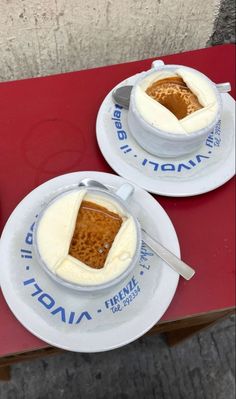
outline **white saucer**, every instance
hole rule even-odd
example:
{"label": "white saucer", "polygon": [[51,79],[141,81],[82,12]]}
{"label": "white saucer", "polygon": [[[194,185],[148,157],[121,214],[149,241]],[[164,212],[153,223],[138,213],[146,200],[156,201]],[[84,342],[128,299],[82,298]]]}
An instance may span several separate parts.
{"label": "white saucer", "polygon": [[[116,107],[112,99],[112,90],[106,97],[103,102],[98,113],[96,127],[98,144],[103,155],[107,162],[118,174],[142,187],[150,192],[167,196],[180,197],[191,196],[201,194],[212,190],[222,185],[235,175],[235,100],[228,94],[222,94],[223,106],[224,111],[221,120],[214,131],[198,151],[189,155],[180,158],[166,159],[157,157],[152,155],[139,146],[130,133],[127,122],[127,110]],[[129,85],[133,85],[137,79],[138,75],[134,75],[116,86]]]}
{"label": "white saucer", "polygon": [[[0,244],[1,270],[1,287],[5,298],[10,308],[18,320],[33,334],[50,344],[68,350],[82,352],[96,352],[110,350],[124,345],[138,338],[146,332],[162,317],[169,305],[175,293],[179,278],[178,274],[171,269],[147,247],[143,246],[140,261],[133,272],[125,281],[109,291],[97,294],[87,294],[69,290],[53,281],[36,262],[32,242],[32,234],[36,217],[44,202],[49,200],[59,188],[76,184],[82,179],[86,177],[94,179],[115,188],[119,187],[124,182],[123,178],[110,174],[95,172],[78,172],[64,175],[53,179],[38,187],[25,197],[12,213],[3,231]],[[132,208],[140,220],[142,225],[165,246],[178,256],[180,256],[178,240],[175,230],[168,216],[163,209],[152,196],[135,185],[135,192],[132,198]]]}

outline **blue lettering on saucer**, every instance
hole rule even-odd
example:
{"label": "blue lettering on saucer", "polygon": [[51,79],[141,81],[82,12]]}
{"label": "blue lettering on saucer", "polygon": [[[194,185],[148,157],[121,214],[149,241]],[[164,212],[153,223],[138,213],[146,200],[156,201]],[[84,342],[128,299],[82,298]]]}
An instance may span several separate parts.
{"label": "blue lettering on saucer", "polygon": [[214,133],[213,140],[213,146],[215,147],[219,147],[221,143],[221,121],[219,121],[216,126],[213,133]]}
{"label": "blue lettering on saucer", "polygon": [[152,258],[154,256],[154,252],[150,249],[144,241],[142,241],[140,258],[139,265],[142,269],[139,275],[143,276],[144,275],[144,271],[143,269],[145,269],[148,271],[149,271],[151,267],[149,263],[151,257]]}
{"label": "blue lettering on saucer", "polygon": [[122,300],[126,298],[125,297],[131,293],[134,288],[138,285],[138,282],[136,281],[134,275],[132,278],[124,288],[117,293],[119,294],[117,294],[105,301],[105,305],[107,309],[108,308],[114,305],[115,305]]}
{"label": "blue lettering on saucer", "polygon": [[[25,237],[24,244],[28,245],[26,246],[32,246],[33,244],[33,232],[35,224],[35,222],[33,222],[30,227],[28,232],[27,233]],[[32,259],[32,253],[31,249],[28,249],[30,247],[27,247],[27,249],[24,248],[20,248],[21,258],[29,259]],[[36,217],[38,216],[37,214]]]}
{"label": "blue lettering on saucer", "polygon": [[127,153],[133,150],[128,146],[130,145],[124,145],[120,147],[121,151],[122,149],[125,155]]}
{"label": "blue lettering on saucer", "polygon": [[113,296],[104,301],[106,309],[110,309],[111,312],[114,313],[121,311],[127,306],[130,305],[133,300],[137,297],[141,290],[137,280],[136,280],[134,276],[133,276],[129,282],[116,294]]}
{"label": "blue lettering on saucer", "polygon": [[49,311],[52,316],[57,316],[62,323],[73,324],[78,324],[84,319],[88,320],[92,320],[91,314],[86,310],[81,312],[77,314],[73,311],[68,311],[63,307],[57,305],[55,300],[52,295],[50,295],[42,290],[42,289],[36,282],[35,278],[31,278],[22,282],[24,286],[30,286],[32,289],[31,296],[36,298],[40,305],[45,309]]}
{"label": "blue lettering on saucer", "polygon": [[[33,244],[33,231],[35,224],[35,222],[33,222],[30,227],[28,232],[26,234],[24,241],[24,245],[28,245],[27,246],[26,248],[21,248],[20,251],[21,258],[26,259],[32,259],[32,250],[28,248],[31,247]],[[38,216],[37,214],[36,217]]]}
{"label": "blue lettering on saucer", "polygon": [[146,245],[144,241],[142,241],[141,249],[140,262],[145,262],[149,261],[149,258],[154,256],[154,254],[150,248]]}
{"label": "blue lettering on saucer", "polygon": [[112,120],[114,123],[116,130],[116,132],[118,140],[123,141],[127,139],[127,134],[123,128],[122,126],[121,117],[121,113],[122,107],[117,104],[115,104],[115,109],[113,112]]}
{"label": "blue lettering on saucer", "polygon": [[207,147],[213,148],[214,146],[214,134],[212,131],[208,136],[206,140],[206,143],[205,143]]}
{"label": "blue lettering on saucer", "polygon": [[32,259],[32,251],[24,249],[20,249],[21,254],[21,258]]}
{"label": "blue lettering on saucer", "polygon": [[[196,167],[204,161],[208,160],[213,152],[208,149],[213,149],[220,146],[221,142],[221,121],[219,120],[214,129],[208,136],[205,142],[205,149],[207,149],[207,155],[202,153],[195,155],[192,159],[182,162],[169,163],[156,162],[151,159],[145,158],[140,161],[136,155],[134,156],[137,162],[140,166],[145,168],[150,169],[155,172],[168,174],[170,172],[175,172],[179,173],[189,171]],[[124,108],[115,103],[115,107],[113,110],[111,119],[112,119],[116,133],[116,137],[118,138],[119,142],[127,140],[128,136],[127,132],[123,129],[122,120],[122,114]],[[119,147],[123,154],[128,154],[132,152],[133,148],[128,144],[126,144]]]}
{"label": "blue lettering on saucer", "polygon": [[28,232],[25,239],[25,243],[29,245],[32,245],[33,243],[33,232],[35,224],[35,221],[30,227],[30,232]]}
{"label": "blue lettering on saucer", "polygon": [[189,170],[191,169],[202,162],[202,160],[207,159],[211,158],[210,157],[202,154],[197,154],[194,158],[188,161],[174,164],[175,163],[165,163],[161,164],[156,162],[150,161],[146,158],[142,161],[142,166],[146,167],[150,167],[153,171],[157,171],[159,170],[163,172],[171,172],[169,171],[181,172],[184,170]]}

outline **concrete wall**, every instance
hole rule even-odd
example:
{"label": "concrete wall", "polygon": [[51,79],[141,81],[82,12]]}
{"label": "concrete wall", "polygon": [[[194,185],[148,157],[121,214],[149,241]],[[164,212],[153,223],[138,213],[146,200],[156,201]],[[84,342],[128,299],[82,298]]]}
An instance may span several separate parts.
{"label": "concrete wall", "polygon": [[173,53],[206,46],[212,36],[219,13],[220,0],[0,0],[0,80],[8,80],[45,75],[105,65]]}

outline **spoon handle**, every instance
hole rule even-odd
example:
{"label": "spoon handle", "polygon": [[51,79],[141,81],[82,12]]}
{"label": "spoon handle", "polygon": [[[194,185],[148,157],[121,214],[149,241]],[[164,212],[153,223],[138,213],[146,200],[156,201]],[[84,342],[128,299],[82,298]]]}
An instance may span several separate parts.
{"label": "spoon handle", "polygon": [[193,269],[167,249],[167,248],[163,247],[159,242],[154,239],[143,229],[142,230],[142,236],[143,240],[153,251],[157,253],[159,257],[165,261],[170,267],[184,278],[189,281],[194,275],[196,270]]}

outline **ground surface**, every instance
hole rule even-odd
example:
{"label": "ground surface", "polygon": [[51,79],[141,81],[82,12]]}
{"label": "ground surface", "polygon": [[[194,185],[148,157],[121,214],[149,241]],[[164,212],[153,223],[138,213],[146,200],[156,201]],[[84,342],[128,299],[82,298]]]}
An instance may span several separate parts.
{"label": "ground surface", "polygon": [[118,350],[96,354],[84,354],[68,353],[56,355],[39,360],[17,364],[12,367],[12,381],[0,383],[0,399],[134,399],[235,399],[235,317],[231,316],[172,349],[167,346],[162,335],[147,336]]}

